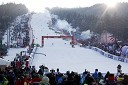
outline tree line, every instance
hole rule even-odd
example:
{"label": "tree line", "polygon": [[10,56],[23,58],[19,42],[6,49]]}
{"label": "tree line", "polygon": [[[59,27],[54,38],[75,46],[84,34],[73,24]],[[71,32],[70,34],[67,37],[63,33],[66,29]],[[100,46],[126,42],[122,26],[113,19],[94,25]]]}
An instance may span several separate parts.
{"label": "tree line", "polygon": [[109,32],[110,33],[111,33],[117,38],[120,40],[127,40],[128,38],[127,36],[128,34],[128,3],[119,3],[113,8],[109,8],[107,5],[103,4],[96,4],[90,7],[78,8],[61,8],[57,7],[50,9],[49,9],[52,14],[58,15],[59,19],[63,19],[67,21],[69,22],[67,23],[71,23],[71,25],[75,28],[79,27],[80,32],[88,30],[97,34],[101,34],[104,30]]}
{"label": "tree line", "polygon": [[18,16],[28,13],[28,10],[25,5],[21,4],[9,3],[5,4],[0,5],[0,39],[2,39],[2,37],[9,26],[12,21]]}

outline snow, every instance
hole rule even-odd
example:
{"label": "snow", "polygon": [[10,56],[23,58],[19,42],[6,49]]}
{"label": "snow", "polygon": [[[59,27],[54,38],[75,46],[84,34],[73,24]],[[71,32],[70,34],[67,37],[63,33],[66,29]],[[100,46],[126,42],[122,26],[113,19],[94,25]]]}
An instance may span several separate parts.
{"label": "snow", "polygon": [[11,63],[0,58],[0,65],[9,65]]}
{"label": "snow", "polygon": [[[13,45],[11,44],[15,44],[19,41],[16,41],[19,39],[14,39],[18,36],[15,36],[21,34],[21,38],[25,37],[25,33],[22,33],[22,31],[17,31],[19,30],[16,31],[16,29],[21,29],[20,28],[23,30],[25,27],[26,22],[25,24],[28,15],[26,14],[27,15],[18,16],[13,23],[9,24],[11,25],[8,29],[10,29],[10,44]],[[7,56],[3,56],[2,55],[3,59],[0,59],[0,65],[4,64],[8,65],[11,61],[13,61],[16,56],[17,52],[19,55],[20,51],[27,51],[27,49],[25,48],[10,48],[9,50],[8,48],[8,52]],[[5,32],[5,35],[3,37],[2,43],[7,45],[7,38],[8,40],[7,36],[7,32],[9,34],[8,30]],[[20,39],[20,44],[22,42]]]}
{"label": "snow", "polygon": [[[75,71],[76,72],[81,73],[86,69],[90,71],[90,72],[94,72],[94,71],[96,68],[99,69],[100,72],[105,73],[108,71],[109,71],[112,73],[116,73],[117,71],[117,65],[120,64],[122,65],[122,70],[125,74],[126,73],[128,72],[127,66],[128,68],[128,64],[118,61],[113,60],[106,57],[97,52],[90,49],[84,48],[77,46],[74,47],[76,48],[72,48],[70,44],[69,45],[70,41],[66,41],[62,39],[52,39],[48,38],[50,39],[45,39],[44,47],[39,48],[37,49],[37,53],[42,53],[47,55],[45,56],[40,54],[36,54],[33,61],[32,65],[35,65],[36,69],[39,69],[39,66],[43,64],[44,65],[48,67],[50,69],[55,69],[59,68],[61,72],[71,71]],[[45,35],[58,35],[53,31],[48,28],[48,23],[50,19],[50,14],[46,13],[41,13],[32,15],[31,26],[33,29],[33,33],[35,37],[35,43],[41,45],[41,36]]]}
{"label": "snow", "polygon": [[8,61],[13,61],[16,56],[17,52],[19,55],[21,51],[27,51],[27,49],[25,48],[10,48],[8,51],[8,53],[6,57],[5,55],[3,60]]}
{"label": "snow", "polygon": [[13,61],[16,56],[17,52],[19,55],[21,51],[27,51],[27,48],[9,48],[7,55],[8,56],[3,56],[3,58],[0,58],[0,65],[5,65],[9,66],[11,62],[12,61]]}
{"label": "snow", "polygon": [[[65,73],[67,71],[74,71],[80,73],[81,73],[86,69],[92,73],[95,69],[99,69],[100,72],[105,73],[108,71],[109,71],[112,73],[116,73],[117,71],[117,66],[119,63],[122,67],[122,71],[125,73],[127,73],[128,71],[127,66],[128,68],[128,64],[108,58],[93,50],[77,46],[76,44],[75,47],[76,48],[72,48],[70,44],[70,40],[68,41],[61,39],[55,39],[47,38],[49,39],[45,39],[44,43],[44,47],[38,47],[37,51],[36,52],[35,56],[33,60],[32,65],[36,65],[35,66],[38,71],[40,65],[42,65],[42,64],[46,66],[50,69],[55,69],[59,68],[61,72]],[[33,30],[34,39],[35,43],[41,45],[41,36],[46,35],[44,36],[48,35],[52,36],[53,35],[60,35],[58,34],[57,34],[52,30],[49,29],[48,24],[51,20],[51,16],[49,12],[47,11],[43,12],[45,13],[38,13],[33,15],[30,23]],[[0,62],[0,64],[4,64],[1,62],[4,60],[4,61],[8,62],[8,60],[11,61],[15,58],[16,53],[18,53],[21,51],[26,51],[26,48],[10,48],[9,51],[8,56],[5,56],[4,59],[1,59]],[[44,55],[42,54],[46,54],[46,56]]]}

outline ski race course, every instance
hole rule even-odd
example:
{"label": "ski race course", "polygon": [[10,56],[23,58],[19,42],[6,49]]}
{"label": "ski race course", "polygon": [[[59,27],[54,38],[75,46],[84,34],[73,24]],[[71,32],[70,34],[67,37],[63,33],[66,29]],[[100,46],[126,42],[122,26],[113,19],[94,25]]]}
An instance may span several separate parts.
{"label": "ski race course", "polygon": [[[117,65],[120,64],[121,64],[122,68],[122,70],[124,73],[128,73],[128,68],[127,70],[128,64],[128,63],[126,63],[110,59],[93,50],[77,46],[76,44],[74,49],[73,47],[72,49],[72,45],[71,47],[70,42],[71,40],[66,41],[66,40],[54,38],[49,38],[44,40],[44,47],[38,47],[32,63],[32,65],[36,65],[35,66],[38,71],[40,65],[42,65],[42,64],[46,66],[50,69],[55,69],[55,71],[58,67],[60,70],[60,72],[72,71],[80,73],[84,72],[85,68],[86,69],[91,72],[94,72],[95,69],[99,69],[100,72],[105,73],[108,71],[109,71],[112,73],[116,73],[117,71]],[[50,12],[44,12],[46,13],[41,13],[33,14],[32,18],[30,23],[33,30],[34,40],[35,43],[41,45],[39,46],[43,45],[40,43],[42,42],[41,39],[42,36],[60,36],[60,34],[56,34],[54,31],[49,29],[48,24],[50,20],[51,22],[51,17],[49,13]],[[46,55],[46,56],[44,55],[45,53]]]}

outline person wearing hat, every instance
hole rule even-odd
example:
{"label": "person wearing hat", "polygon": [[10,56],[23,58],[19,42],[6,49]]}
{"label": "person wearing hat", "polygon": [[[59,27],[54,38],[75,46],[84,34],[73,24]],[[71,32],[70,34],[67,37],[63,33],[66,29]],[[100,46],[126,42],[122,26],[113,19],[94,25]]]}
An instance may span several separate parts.
{"label": "person wearing hat", "polygon": [[51,69],[49,74],[45,75],[49,78],[49,81],[50,85],[57,85],[56,80],[55,70],[53,69]]}
{"label": "person wearing hat", "polygon": [[43,76],[44,72],[44,67],[45,66],[41,65],[39,70],[38,73]]}
{"label": "person wearing hat", "polygon": [[96,81],[97,83],[98,81],[98,69],[95,69],[95,71],[92,75],[93,77]]}

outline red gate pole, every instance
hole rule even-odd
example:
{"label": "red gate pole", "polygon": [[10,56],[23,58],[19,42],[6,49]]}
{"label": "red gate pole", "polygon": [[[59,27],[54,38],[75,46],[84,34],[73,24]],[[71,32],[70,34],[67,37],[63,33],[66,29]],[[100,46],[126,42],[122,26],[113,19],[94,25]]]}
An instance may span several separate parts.
{"label": "red gate pole", "polygon": [[44,45],[44,36],[42,36],[42,48]]}
{"label": "red gate pole", "polygon": [[74,49],[74,37],[72,35],[72,46]]}

